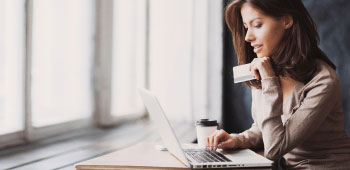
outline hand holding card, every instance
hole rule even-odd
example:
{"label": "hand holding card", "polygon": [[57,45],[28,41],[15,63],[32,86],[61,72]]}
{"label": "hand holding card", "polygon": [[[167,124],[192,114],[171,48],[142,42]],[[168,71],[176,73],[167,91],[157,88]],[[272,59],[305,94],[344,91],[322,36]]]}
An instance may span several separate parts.
{"label": "hand holding card", "polygon": [[250,64],[243,64],[245,65],[241,65],[234,67],[233,66],[233,71],[234,83],[238,83],[247,81],[256,79],[254,75],[252,73],[249,68],[250,66]]}

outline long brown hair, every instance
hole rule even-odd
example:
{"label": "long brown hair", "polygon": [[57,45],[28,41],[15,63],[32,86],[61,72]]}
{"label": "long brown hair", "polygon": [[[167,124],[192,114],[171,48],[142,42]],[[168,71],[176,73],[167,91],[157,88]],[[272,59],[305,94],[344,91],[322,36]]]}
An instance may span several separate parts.
{"label": "long brown hair", "polygon": [[[225,16],[226,22],[232,33],[233,41],[239,65],[249,63],[258,56],[253,51],[253,47],[247,42],[245,40],[246,29],[244,27],[241,14],[241,8],[244,3],[249,3],[269,16],[276,18],[279,18],[283,16],[291,16],[293,19],[293,24],[291,28],[287,29],[283,36],[279,46],[272,52],[272,56],[270,56],[274,70],[277,75],[289,77],[301,82],[306,83],[311,80],[317,69],[316,59],[320,59],[326,62],[335,70],[336,66],[331,62],[322,50],[318,47],[319,37],[315,23],[301,1],[302,0],[235,0],[228,5],[226,9]],[[253,86],[254,87],[261,88],[261,82],[254,80],[246,83],[249,87]]]}

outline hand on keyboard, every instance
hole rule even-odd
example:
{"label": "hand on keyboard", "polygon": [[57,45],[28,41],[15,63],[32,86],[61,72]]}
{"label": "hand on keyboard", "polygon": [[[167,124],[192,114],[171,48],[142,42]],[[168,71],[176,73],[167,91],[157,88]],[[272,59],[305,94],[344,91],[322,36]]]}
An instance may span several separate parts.
{"label": "hand on keyboard", "polygon": [[212,135],[207,137],[206,141],[207,141],[206,149],[211,150],[216,150],[217,148],[224,149],[228,149],[235,148],[237,144],[233,136],[232,136],[225,131],[221,129],[222,130],[219,130],[215,131]]}

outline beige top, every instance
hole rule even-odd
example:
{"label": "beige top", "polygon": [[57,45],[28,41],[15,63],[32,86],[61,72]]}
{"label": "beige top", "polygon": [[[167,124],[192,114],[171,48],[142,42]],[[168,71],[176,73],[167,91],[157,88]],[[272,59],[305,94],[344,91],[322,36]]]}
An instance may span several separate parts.
{"label": "beige top", "polygon": [[251,128],[240,134],[232,134],[236,139],[239,148],[255,148],[264,146],[265,157],[274,160],[283,156],[285,160],[284,165],[287,169],[350,169],[350,138],[346,136],[344,124],[344,115],[342,107],[341,91],[338,78],[335,71],[326,63],[318,61],[319,65],[318,71],[312,79],[306,84],[298,82],[287,100],[283,102],[282,91],[278,76],[262,80],[262,89],[252,88],[252,114],[254,122]]}

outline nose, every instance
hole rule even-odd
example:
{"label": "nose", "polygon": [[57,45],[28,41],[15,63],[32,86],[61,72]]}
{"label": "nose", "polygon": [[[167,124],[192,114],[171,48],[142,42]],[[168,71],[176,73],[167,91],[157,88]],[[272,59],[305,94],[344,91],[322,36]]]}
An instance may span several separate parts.
{"label": "nose", "polygon": [[250,42],[252,42],[254,40],[254,36],[251,30],[249,28],[246,33],[245,40],[245,41]]}

